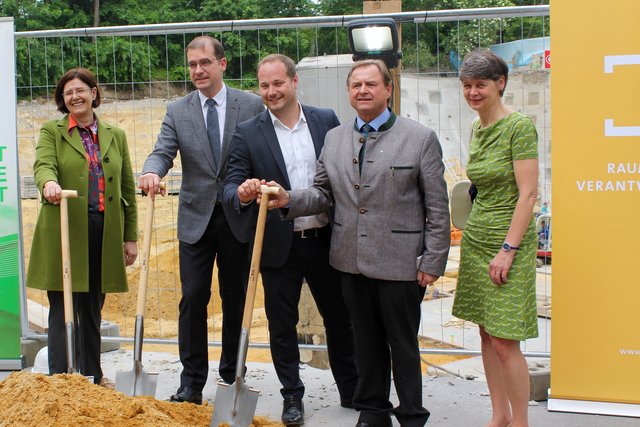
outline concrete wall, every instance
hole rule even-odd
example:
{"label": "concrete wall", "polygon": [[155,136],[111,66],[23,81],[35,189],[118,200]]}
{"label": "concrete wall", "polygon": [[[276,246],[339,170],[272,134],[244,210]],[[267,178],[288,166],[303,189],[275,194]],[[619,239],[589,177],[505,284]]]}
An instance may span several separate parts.
{"label": "concrete wall", "polygon": [[[468,107],[462,96],[460,83],[457,76],[443,76],[436,73],[403,73],[401,79],[401,115],[415,120],[435,130],[440,138],[447,167],[447,181],[453,182],[465,177],[464,170],[468,161],[468,145],[471,124],[476,117],[475,112]],[[549,70],[516,69],[511,72],[504,99],[506,105],[531,117],[536,126],[539,136],[540,174],[540,199],[551,201],[551,157],[550,74]],[[346,87],[346,77],[352,63],[351,55],[330,55],[322,57],[304,58],[298,65],[299,85],[298,92],[300,101],[310,105],[333,108],[342,122],[353,120],[355,115],[349,103]]]}

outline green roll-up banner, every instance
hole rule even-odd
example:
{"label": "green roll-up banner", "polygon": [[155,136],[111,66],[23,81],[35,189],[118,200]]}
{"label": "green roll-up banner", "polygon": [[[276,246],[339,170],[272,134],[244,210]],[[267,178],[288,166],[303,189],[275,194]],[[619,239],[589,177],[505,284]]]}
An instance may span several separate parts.
{"label": "green roll-up banner", "polygon": [[[17,234],[5,235],[0,237],[0,359],[20,359],[21,354],[20,341],[20,329],[19,262],[19,243]],[[5,210],[5,203],[2,203],[2,223],[6,220],[6,214],[10,209]]]}
{"label": "green roll-up banner", "polygon": [[3,65],[0,69],[0,105],[0,129],[2,129],[2,138],[0,142],[0,369],[19,369],[21,365],[21,350],[20,293],[22,274],[22,256],[20,236],[20,222],[19,175],[17,154],[16,115],[15,58],[14,45],[14,31],[13,18],[0,18],[0,58],[3,58]]}

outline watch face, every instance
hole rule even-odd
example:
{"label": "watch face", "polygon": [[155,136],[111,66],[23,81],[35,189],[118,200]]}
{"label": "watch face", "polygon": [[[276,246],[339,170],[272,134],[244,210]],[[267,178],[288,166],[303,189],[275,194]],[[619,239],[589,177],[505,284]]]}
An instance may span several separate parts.
{"label": "watch face", "polygon": [[504,244],[503,242],[502,248],[504,251],[509,252],[511,250],[511,246],[506,242]]}

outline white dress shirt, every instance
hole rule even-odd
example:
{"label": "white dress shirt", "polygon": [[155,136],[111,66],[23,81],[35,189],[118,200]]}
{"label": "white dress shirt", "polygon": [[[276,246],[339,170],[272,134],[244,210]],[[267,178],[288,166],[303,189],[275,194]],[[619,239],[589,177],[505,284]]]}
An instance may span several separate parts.
{"label": "white dress shirt", "polygon": [[[300,113],[299,119],[293,128],[289,128],[285,125],[270,111],[269,111],[283,156],[292,190],[309,188],[313,184],[316,171],[316,156],[313,142],[308,125],[300,104],[298,104]],[[299,231],[314,228],[321,228],[329,223],[327,214],[323,214],[294,218],[294,231]]]}

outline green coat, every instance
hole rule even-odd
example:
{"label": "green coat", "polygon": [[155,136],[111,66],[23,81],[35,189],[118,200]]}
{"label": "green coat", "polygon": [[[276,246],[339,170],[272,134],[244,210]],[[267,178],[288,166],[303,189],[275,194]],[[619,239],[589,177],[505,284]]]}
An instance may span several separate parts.
{"label": "green coat", "polygon": [[[43,125],[36,149],[36,160],[34,164],[35,182],[42,195],[43,185],[50,180],[58,182],[62,189],[77,190],[78,198],[68,199],[69,213],[71,268],[73,291],[87,292],[89,287],[88,232],[88,160],[77,127],[69,136],[68,127],[68,115],[61,119],[49,121]],[[124,241],[137,241],[137,216],[134,181],[126,137],[124,131],[98,119],[98,135],[105,181],[104,201],[105,205],[102,262],[102,293],[128,291],[123,248]],[[46,290],[62,291],[61,245],[60,232],[60,206],[51,204],[43,198],[33,240],[26,282],[28,287]]]}

